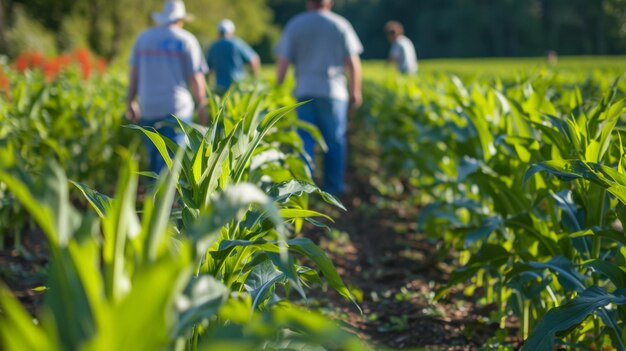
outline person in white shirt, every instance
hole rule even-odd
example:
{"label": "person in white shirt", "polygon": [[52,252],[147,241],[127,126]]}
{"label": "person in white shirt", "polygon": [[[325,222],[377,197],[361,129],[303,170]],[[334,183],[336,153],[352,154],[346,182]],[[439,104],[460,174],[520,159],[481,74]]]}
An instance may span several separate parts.
{"label": "person in white shirt", "polygon": [[388,39],[391,43],[391,47],[388,59],[389,64],[395,64],[398,70],[403,74],[411,75],[417,73],[418,67],[416,54],[414,46],[410,39],[404,35],[404,28],[399,22],[393,21],[389,21],[385,26],[385,30]]}
{"label": "person in white shirt", "polygon": [[[184,141],[184,133],[178,129],[178,122],[171,116],[175,116],[185,123],[191,123],[195,106],[201,124],[208,125],[208,115],[206,109],[206,92],[204,77],[208,70],[200,45],[194,35],[183,29],[184,22],[188,18],[183,1],[177,0],[167,0],[161,13],[153,13],[153,19],[157,25],[142,32],[134,43],[130,59],[131,71],[128,90],[126,115],[129,120],[146,128],[154,128],[162,135],[180,144]],[[150,171],[157,173],[166,165],[159,151],[149,139],[144,137],[148,153]]]}

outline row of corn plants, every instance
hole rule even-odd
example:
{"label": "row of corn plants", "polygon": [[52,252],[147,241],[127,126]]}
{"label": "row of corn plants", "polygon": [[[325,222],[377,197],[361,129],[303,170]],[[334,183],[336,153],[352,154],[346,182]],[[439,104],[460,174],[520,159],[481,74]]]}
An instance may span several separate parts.
{"label": "row of corn plants", "polygon": [[[301,147],[295,128],[313,128],[296,122],[291,101],[267,88],[210,98],[211,127],[179,125],[186,135],[186,145],[178,145],[150,129],[129,124],[121,130],[119,86],[111,83],[109,91],[96,97],[78,93],[74,98],[50,100],[51,93],[72,95],[64,78],[40,88],[40,95],[28,95],[26,113],[16,114],[17,88],[13,88],[12,103],[5,102],[5,116],[14,116],[12,123],[24,134],[43,133],[40,144],[7,130],[0,153],[0,180],[6,204],[25,212],[46,236],[50,251],[43,305],[33,319],[5,287],[0,287],[0,345],[7,350],[51,350],[172,349],[177,350],[236,349],[361,349],[365,346],[330,320],[306,309],[307,290],[315,286],[327,285],[358,305],[324,252],[310,240],[299,235],[305,221],[321,227],[333,219],[308,207],[312,198],[343,209],[336,199],[315,186],[300,155]],[[168,166],[160,175],[141,171],[137,142],[117,143],[115,134],[147,138],[157,146]],[[98,140],[61,144],[68,132],[78,138],[91,121],[101,131],[92,136]],[[83,121],[71,104],[82,103],[94,108]],[[76,208],[77,193],[86,200],[89,208]],[[137,197],[142,183],[150,184],[145,196]],[[73,130],[62,123],[86,123]],[[110,107],[98,111],[100,99]],[[56,120],[60,134],[51,134]],[[112,181],[103,187],[102,179]],[[26,82],[23,89],[33,89]],[[144,183],[140,178],[154,178]]]}
{"label": "row of corn plants", "polygon": [[[443,298],[451,288],[463,283],[466,292],[499,307],[499,313],[491,316],[502,328],[510,315],[518,316],[525,350],[552,350],[555,344],[576,349],[626,349],[626,241],[622,224],[626,219],[626,184],[624,135],[626,83],[617,71],[586,73],[544,71],[508,79],[495,78],[466,80],[448,74],[424,75],[413,81],[397,80],[367,84],[361,121],[373,131],[378,140],[384,173],[378,189],[391,195],[399,188],[383,184],[402,184],[402,191],[412,193],[412,201],[421,206],[418,228],[442,243],[442,251],[456,250],[460,268],[451,273],[448,284],[438,291],[436,298]],[[504,339],[493,338],[491,347],[504,347]]]}
{"label": "row of corn plants", "polygon": [[[115,148],[130,144],[133,134],[121,129],[123,119],[125,83],[114,74],[104,74],[94,78],[83,77],[81,71],[87,59],[84,51],[73,61],[71,57],[54,59],[63,63],[55,66],[54,75],[47,71],[43,58],[34,59],[29,55],[22,56],[12,65],[6,62],[0,65],[0,75],[5,83],[0,89],[0,148],[12,148],[19,156],[24,170],[37,171],[49,160],[54,159],[72,179],[103,189],[115,181],[110,169],[118,169],[119,160],[114,156]],[[14,241],[20,243],[19,237],[25,227],[31,226],[29,217],[13,199],[12,195],[0,185],[0,247],[6,237],[18,237]]]}

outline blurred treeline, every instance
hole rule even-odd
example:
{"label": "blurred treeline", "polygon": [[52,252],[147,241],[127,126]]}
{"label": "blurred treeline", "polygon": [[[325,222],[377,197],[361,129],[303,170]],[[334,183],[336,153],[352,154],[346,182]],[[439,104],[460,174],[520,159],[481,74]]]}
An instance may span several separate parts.
{"label": "blurred treeline", "polygon": [[[551,50],[568,55],[601,55],[626,53],[626,0],[335,0],[335,11],[351,20],[365,47],[364,58],[385,58],[389,47],[381,27],[392,18],[404,24],[407,36],[415,42],[419,57],[475,57],[540,56]],[[97,54],[110,60],[125,60],[134,39],[140,31],[151,25],[150,13],[161,9],[162,0],[0,0],[0,53],[12,56],[26,50],[35,50],[50,54],[85,46]],[[305,0],[186,0],[187,9],[196,19],[185,26],[196,35],[203,47],[207,47],[216,36],[215,26],[220,19],[228,17],[237,23],[237,34],[252,44],[260,54],[264,62],[272,61],[272,49],[285,23],[293,16],[305,8]]]}
{"label": "blurred treeline", "polygon": [[[23,51],[34,50],[50,55],[80,47],[86,47],[96,54],[110,61],[126,60],[135,38],[143,30],[152,25],[151,13],[162,10],[163,0],[0,0],[0,54],[15,56]],[[186,24],[186,28],[196,35],[203,47],[207,47],[217,36],[216,24],[223,18],[232,18],[237,24],[237,33],[253,44],[259,45],[278,37],[279,33],[277,27],[272,23],[273,13],[265,0],[185,0],[187,12],[193,15],[194,19]]]}

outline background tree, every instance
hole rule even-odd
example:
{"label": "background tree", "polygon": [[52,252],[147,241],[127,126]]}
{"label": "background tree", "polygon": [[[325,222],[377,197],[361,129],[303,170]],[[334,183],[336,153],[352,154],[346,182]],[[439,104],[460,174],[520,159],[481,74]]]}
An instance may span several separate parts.
{"label": "background tree", "polygon": [[[28,19],[48,31],[55,39],[56,49],[62,51],[86,45],[95,53],[110,60],[125,59],[134,40],[140,31],[152,25],[151,13],[162,8],[162,1],[146,3],[140,0],[0,0],[0,53],[13,55],[25,49],[33,49],[43,51],[42,45],[21,45],[19,50],[13,50],[9,47],[18,45],[13,43],[2,46],[2,38],[18,25],[19,15],[17,8],[22,9]],[[186,0],[187,11],[194,15],[195,19],[187,24],[187,28],[195,34],[203,47],[207,47],[217,36],[216,26],[220,19],[228,17],[237,23],[237,34],[250,42],[259,43],[266,37],[277,38],[277,29],[272,23],[272,12],[264,0]],[[32,30],[24,26],[18,30],[25,36],[35,36]],[[7,16],[3,22],[3,14]]]}
{"label": "background tree", "polygon": [[[393,19],[404,24],[407,36],[414,41],[420,58],[441,57],[540,56],[553,49],[560,54],[626,54],[626,0],[355,0],[335,0],[335,10],[350,20],[365,45],[364,58],[386,58],[389,46],[382,29],[386,21]],[[150,13],[161,9],[162,1],[120,0],[0,0],[0,53],[14,55],[28,48],[49,52],[54,50],[63,51],[79,46],[87,46],[94,52],[110,60],[125,60],[135,38],[140,31],[151,24]],[[199,38],[202,47],[207,47],[217,36],[215,25],[223,18],[229,18],[237,24],[237,34],[253,45],[265,63],[273,59],[272,50],[279,36],[279,32],[289,19],[305,9],[305,0],[186,0],[188,11],[197,17],[186,26]]]}

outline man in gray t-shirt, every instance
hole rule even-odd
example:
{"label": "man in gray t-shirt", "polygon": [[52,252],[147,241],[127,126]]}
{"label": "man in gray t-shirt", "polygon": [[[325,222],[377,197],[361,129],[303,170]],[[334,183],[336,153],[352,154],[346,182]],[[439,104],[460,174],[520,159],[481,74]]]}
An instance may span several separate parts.
{"label": "man in gray t-shirt", "polygon": [[399,22],[393,21],[389,21],[385,26],[385,30],[388,39],[391,43],[390,54],[389,52],[388,62],[396,65],[397,68],[401,73],[409,75],[417,73],[418,67],[416,54],[414,46],[410,39],[404,35],[404,28]]}
{"label": "man in gray t-shirt", "polygon": [[[293,95],[300,101],[313,100],[297,109],[299,118],[318,127],[328,147],[324,160],[324,190],[339,196],[345,192],[345,172],[347,164],[347,144],[346,137],[348,107],[358,108],[361,103],[361,66],[359,56],[363,49],[362,45],[353,28],[347,20],[331,11],[332,0],[307,0],[307,11],[298,15],[289,21],[275,50],[278,57],[277,70],[277,84],[282,84],[290,63],[295,66],[296,87]],[[315,142],[311,135],[304,131],[300,131],[306,153],[313,160]],[[313,169],[312,161],[308,165]]]}
{"label": "man in gray t-shirt", "polygon": [[[130,58],[131,70],[127,101],[127,118],[145,127],[154,127],[161,134],[179,143],[183,140],[183,134],[176,129],[177,122],[171,116],[175,116],[186,123],[191,123],[194,107],[194,97],[196,101],[199,123],[207,125],[208,117],[206,110],[206,93],[204,76],[208,71],[199,43],[193,35],[182,28],[187,15],[184,4],[181,0],[166,1],[162,12],[152,14],[157,25],[141,33],[135,43]],[[158,173],[165,164],[159,152],[150,140],[146,140],[151,171]],[[138,95],[139,107],[135,100]],[[191,85],[191,93],[187,87]]]}

